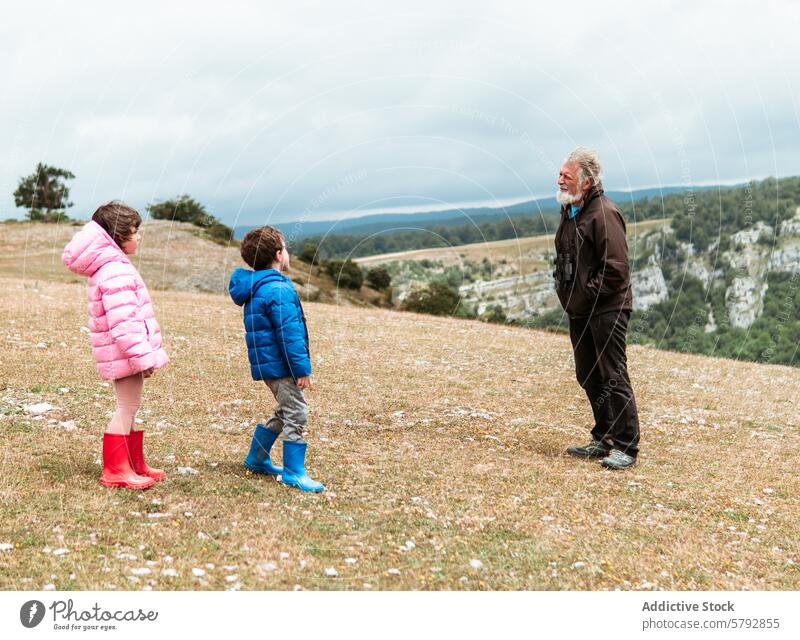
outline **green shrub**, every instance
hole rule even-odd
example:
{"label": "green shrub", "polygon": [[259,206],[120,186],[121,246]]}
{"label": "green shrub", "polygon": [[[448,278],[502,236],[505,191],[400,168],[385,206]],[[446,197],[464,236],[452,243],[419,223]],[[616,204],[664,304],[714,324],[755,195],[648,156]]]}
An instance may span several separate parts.
{"label": "green shrub", "polygon": [[174,199],[169,200],[159,203],[155,203],[147,206],[147,210],[153,219],[162,220],[169,220],[179,222],[188,222],[203,228],[210,228],[219,222],[217,219],[208,213],[204,206],[186,194],[183,194]]}
{"label": "green shrub", "polygon": [[480,320],[491,323],[504,324],[507,322],[507,316],[502,306],[498,304],[488,307],[480,317]]}
{"label": "green shrub", "polygon": [[366,278],[368,285],[374,289],[379,291],[388,289],[391,284],[391,276],[385,267],[380,266],[370,269],[368,272]]}
{"label": "green shrub", "polygon": [[350,289],[357,290],[362,286],[364,279],[363,270],[355,263],[349,259],[344,261],[340,260],[331,260],[326,263],[326,270],[328,274],[334,281],[339,286]]}
{"label": "green shrub", "polygon": [[441,282],[432,282],[426,288],[413,291],[403,303],[402,308],[407,311],[437,315],[456,315],[462,298],[457,292]]}
{"label": "green shrub", "polygon": [[300,254],[298,255],[298,259],[305,263],[312,265],[316,265],[320,263],[320,258],[318,245],[311,243],[304,243],[301,250]]}
{"label": "green shrub", "polygon": [[205,229],[206,235],[213,241],[219,244],[227,245],[232,241],[233,235],[233,231],[230,227],[218,222]]}

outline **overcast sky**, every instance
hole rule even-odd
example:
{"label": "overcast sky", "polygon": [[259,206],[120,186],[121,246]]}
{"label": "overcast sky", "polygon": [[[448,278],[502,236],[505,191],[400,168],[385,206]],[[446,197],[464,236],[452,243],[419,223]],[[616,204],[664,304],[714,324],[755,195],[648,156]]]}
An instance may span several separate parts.
{"label": "overcast sky", "polygon": [[588,3],[572,2],[404,2],[191,2],[4,2],[0,11],[0,217],[22,217],[11,196],[19,180],[41,161],[73,171],[71,216],[88,217],[99,203],[118,197],[137,207],[188,192],[229,225],[330,218],[398,207],[426,209],[484,202],[494,205],[552,193],[558,166],[572,147],[583,144],[600,150],[607,188],[727,182],[753,177],[800,175],[799,2]]}

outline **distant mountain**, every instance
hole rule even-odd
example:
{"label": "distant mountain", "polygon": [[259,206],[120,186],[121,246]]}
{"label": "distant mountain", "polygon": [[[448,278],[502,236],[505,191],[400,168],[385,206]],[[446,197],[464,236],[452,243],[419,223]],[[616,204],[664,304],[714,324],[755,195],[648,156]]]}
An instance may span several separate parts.
{"label": "distant mountain", "polygon": [[[273,225],[284,233],[290,241],[296,242],[306,238],[334,234],[345,234],[351,236],[367,236],[373,234],[390,232],[394,230],[425,229],[437,226],[459,226],[473,222],[477,224],[524,215],[536,215],[559,208],[555,197],[544,197],[503,207],[481,207],[410,213],[384,213],[337,220],[333,219],[314,221],[292,221]],[[608,191],[607,195],[620,204],[630,203],[645,198],[651,198],[685,191],[688,187],[680,186],[668,186],[622,191]],[[234,238],[240,239],[256,225],[249,226],[237,226],[234,231]],[[711,186],[690,187],[694,192],[727,187]]]}

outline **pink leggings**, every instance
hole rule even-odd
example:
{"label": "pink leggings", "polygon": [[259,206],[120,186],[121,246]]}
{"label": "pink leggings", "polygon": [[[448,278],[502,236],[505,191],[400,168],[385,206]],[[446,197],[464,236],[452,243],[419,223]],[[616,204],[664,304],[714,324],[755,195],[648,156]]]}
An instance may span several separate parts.
{"label": "pink leggings", "polygon": [[107,433],[127,434],[132,430],[136,413],[140,406],[144,379],[141,373],[123,378],[114,381],[116,396],[116,410],[107,427]]}

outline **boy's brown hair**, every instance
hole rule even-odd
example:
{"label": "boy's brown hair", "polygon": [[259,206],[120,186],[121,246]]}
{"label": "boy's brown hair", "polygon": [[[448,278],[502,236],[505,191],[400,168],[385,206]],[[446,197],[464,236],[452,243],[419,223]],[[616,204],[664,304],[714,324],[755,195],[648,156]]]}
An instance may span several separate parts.
{"label": "boy's brown hair", "polygon": [[280,231],[270,226],[265,226],[249,231],[244,237],[241,244],[241,255],[244,261],[253,269],[257,271],[270,268],[278,251],[284,247],[284,237]]}
{"label": "boy's brown hair", "polygon": [[142,221],[140,213],[128,205],[118,200],[114,200],[98,207],[91,219],[101,226],[112,238],[117,245],[121,248],[123,244],[132,237],[131,229],[135,227],[137,231]]}

